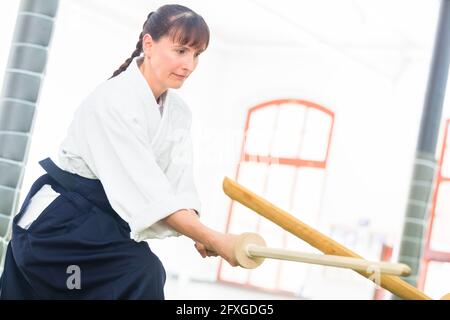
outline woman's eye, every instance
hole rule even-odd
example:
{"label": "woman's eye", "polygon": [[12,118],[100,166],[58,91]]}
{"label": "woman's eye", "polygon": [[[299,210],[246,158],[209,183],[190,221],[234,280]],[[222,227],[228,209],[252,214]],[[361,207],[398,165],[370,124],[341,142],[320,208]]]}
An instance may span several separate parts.
{"label": "woman's eye", "polygon": [[185,53],[185,49],[179,49],[176,51],[180,54],[184,54]]}

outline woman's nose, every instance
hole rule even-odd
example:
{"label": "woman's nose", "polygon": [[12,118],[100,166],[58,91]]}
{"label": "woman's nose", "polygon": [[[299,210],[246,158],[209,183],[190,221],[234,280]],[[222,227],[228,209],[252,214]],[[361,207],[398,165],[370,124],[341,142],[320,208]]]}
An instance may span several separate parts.
{"label": "woman's nose", "polygon": [[189,56],[184,62],[184,69],[190,72],[192,72],[195,68],[196,64],[195,57],[191,56]]}

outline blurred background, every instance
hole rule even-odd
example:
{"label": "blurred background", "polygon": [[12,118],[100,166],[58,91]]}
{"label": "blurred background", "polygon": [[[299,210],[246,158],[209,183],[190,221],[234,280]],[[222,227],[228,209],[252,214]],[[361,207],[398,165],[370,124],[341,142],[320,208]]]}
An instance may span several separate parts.
{"label": "blurred background", "polygon": [[[262,234],[269,246],[312,252],[319,252],[237,203],[233,203],[222,191],[223,177],[228,176],[368,259],[396,261],[403,227],[420,124],[438,19],[440,1],[436,0],[304,0],[300,1],[238,0],[225,1],[179,0],[179,4],[186,5],[203,16],[211,30],[210,47],[201,56],[197,70],[178,92],[192,109],[195,168],[195,179],[202,203],[202,222],[217,230],[236,233],[254,231]],[[132,0],[60,0],[44,80],[41,90],[19,202],[21,203],[35,179],[44,173],[37,162],[47,157],[57,158],[58,150],[77,106],[99,83],[107,79],[132,53],[148,13],[172,1]],[[168,275],[166,290],[166,299],[388,299],[388,294],[354,272],[342,269],[268,260],[256,270],[231,268],[217,258],[202,259],[195,249],[193,241],[185,237],[147,241],[163,262]],[[450,190],[443,179],[441,188],[435,188],[429,214],[435,218],[426,249],[450,253]],[[427,266],[421,273],[419,283],[428,295],[437,299],[450,289],[450,260],[435,261],[423,259]],[[6,69],[20,1],[0,1],[0,86]],[[439,130],[436,159],[445,153],[444,139],[450,116],[448,88]],[[443,161],[438,169],[443,178],[450,168]],[[270,163],[271,157],[288,160],[276,163]]]}

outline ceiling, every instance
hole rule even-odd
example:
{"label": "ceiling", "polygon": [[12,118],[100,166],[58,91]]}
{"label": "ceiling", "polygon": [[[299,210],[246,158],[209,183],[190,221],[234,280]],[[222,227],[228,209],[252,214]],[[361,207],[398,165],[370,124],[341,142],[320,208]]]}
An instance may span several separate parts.
{"label": "ceiling", "polygon": [[[203,16],[211,29],[211,46],[215,45],[231,50],[249,49],[254,50],[286,50],[311,49],[335,53],[357,62],[387,78],[395,79],[412,59],[428,59],[431,53],[437,22],[440,0],[313,0],[230,0],[226,1],[210,0],[178,0],[176,3],[188,6]],[[173,3],[173,1],[161,0],[77,0],[76,4],[107,15],[132,26],[141,26],[149,12],[164,4]]]}
{"label": "ceiling", "polygon": [[[439,4],[439,0],[332,0],[230,0],[226,1],[210,0],[179,0],[175,2],[188,6],[202,15],[209,25],[214,36],[219,38],[222,42],[233,45],[269,45],[290,47],[305,46],[315,41],[353,50],[365,49],[376,50],[419,50],[430,43],[430,37],[435,29]],[[106,14],[113,13],[131,21],[139,21],[141,25],[148,13],[161,5],[175,1],[145,0],[122,1],[118,0],[76,0],[84,5],[96,7]]]}

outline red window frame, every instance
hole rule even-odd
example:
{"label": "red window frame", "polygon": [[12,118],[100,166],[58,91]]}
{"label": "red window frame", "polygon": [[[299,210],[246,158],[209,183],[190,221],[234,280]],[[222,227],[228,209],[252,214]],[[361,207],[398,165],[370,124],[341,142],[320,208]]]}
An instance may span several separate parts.
{"label": "red window frame", "polygon": [[[241,163],[246,162],[266,163],[269,167],[272,164],[293,166],[298,168],[303,167],[326,169],[329,156],[333,130],[335,114],[330,110],[316,103],[310,101],[299,99],[279,99],[265,102],[257,105],[249,109],[247,115],[244,130],[244,135],[242,143],[240,160],[237,166],[235,180],[239,182],[239,175]],[[328,139],[324,158],[320,160],[312,160],[297,158],[273,157],[272,155],[264,156],[246,153],[246,146],[247,134],[252,116],[256,112],[264,108],[273,107],[281,107],[286,104],[293,105],[298,105],[305,108],[310,108],[324,113],[330,117],[330,123],[328,135]],[[282,293],[292,295],[292,292],[279,289],[279,281],[277,281],[277,286],[276,290],[256,286],[250,283],[250,272],[245,283],[230,281],[222,278],[221,273],[223,266],[223,262],[221,259],[217,273],[217,279],[219,282],[226,283],[247,288],[257,288],[262,291],[276,293]],[[231,201],[230,203],[226,225],[226,231],[229,232],[233,216],[233,211],[234,201]],[[278,267],[277,276],[278,280],[280,277],[280,267]],[[258,231],[260,218],[259,220],[256,229]]]}

